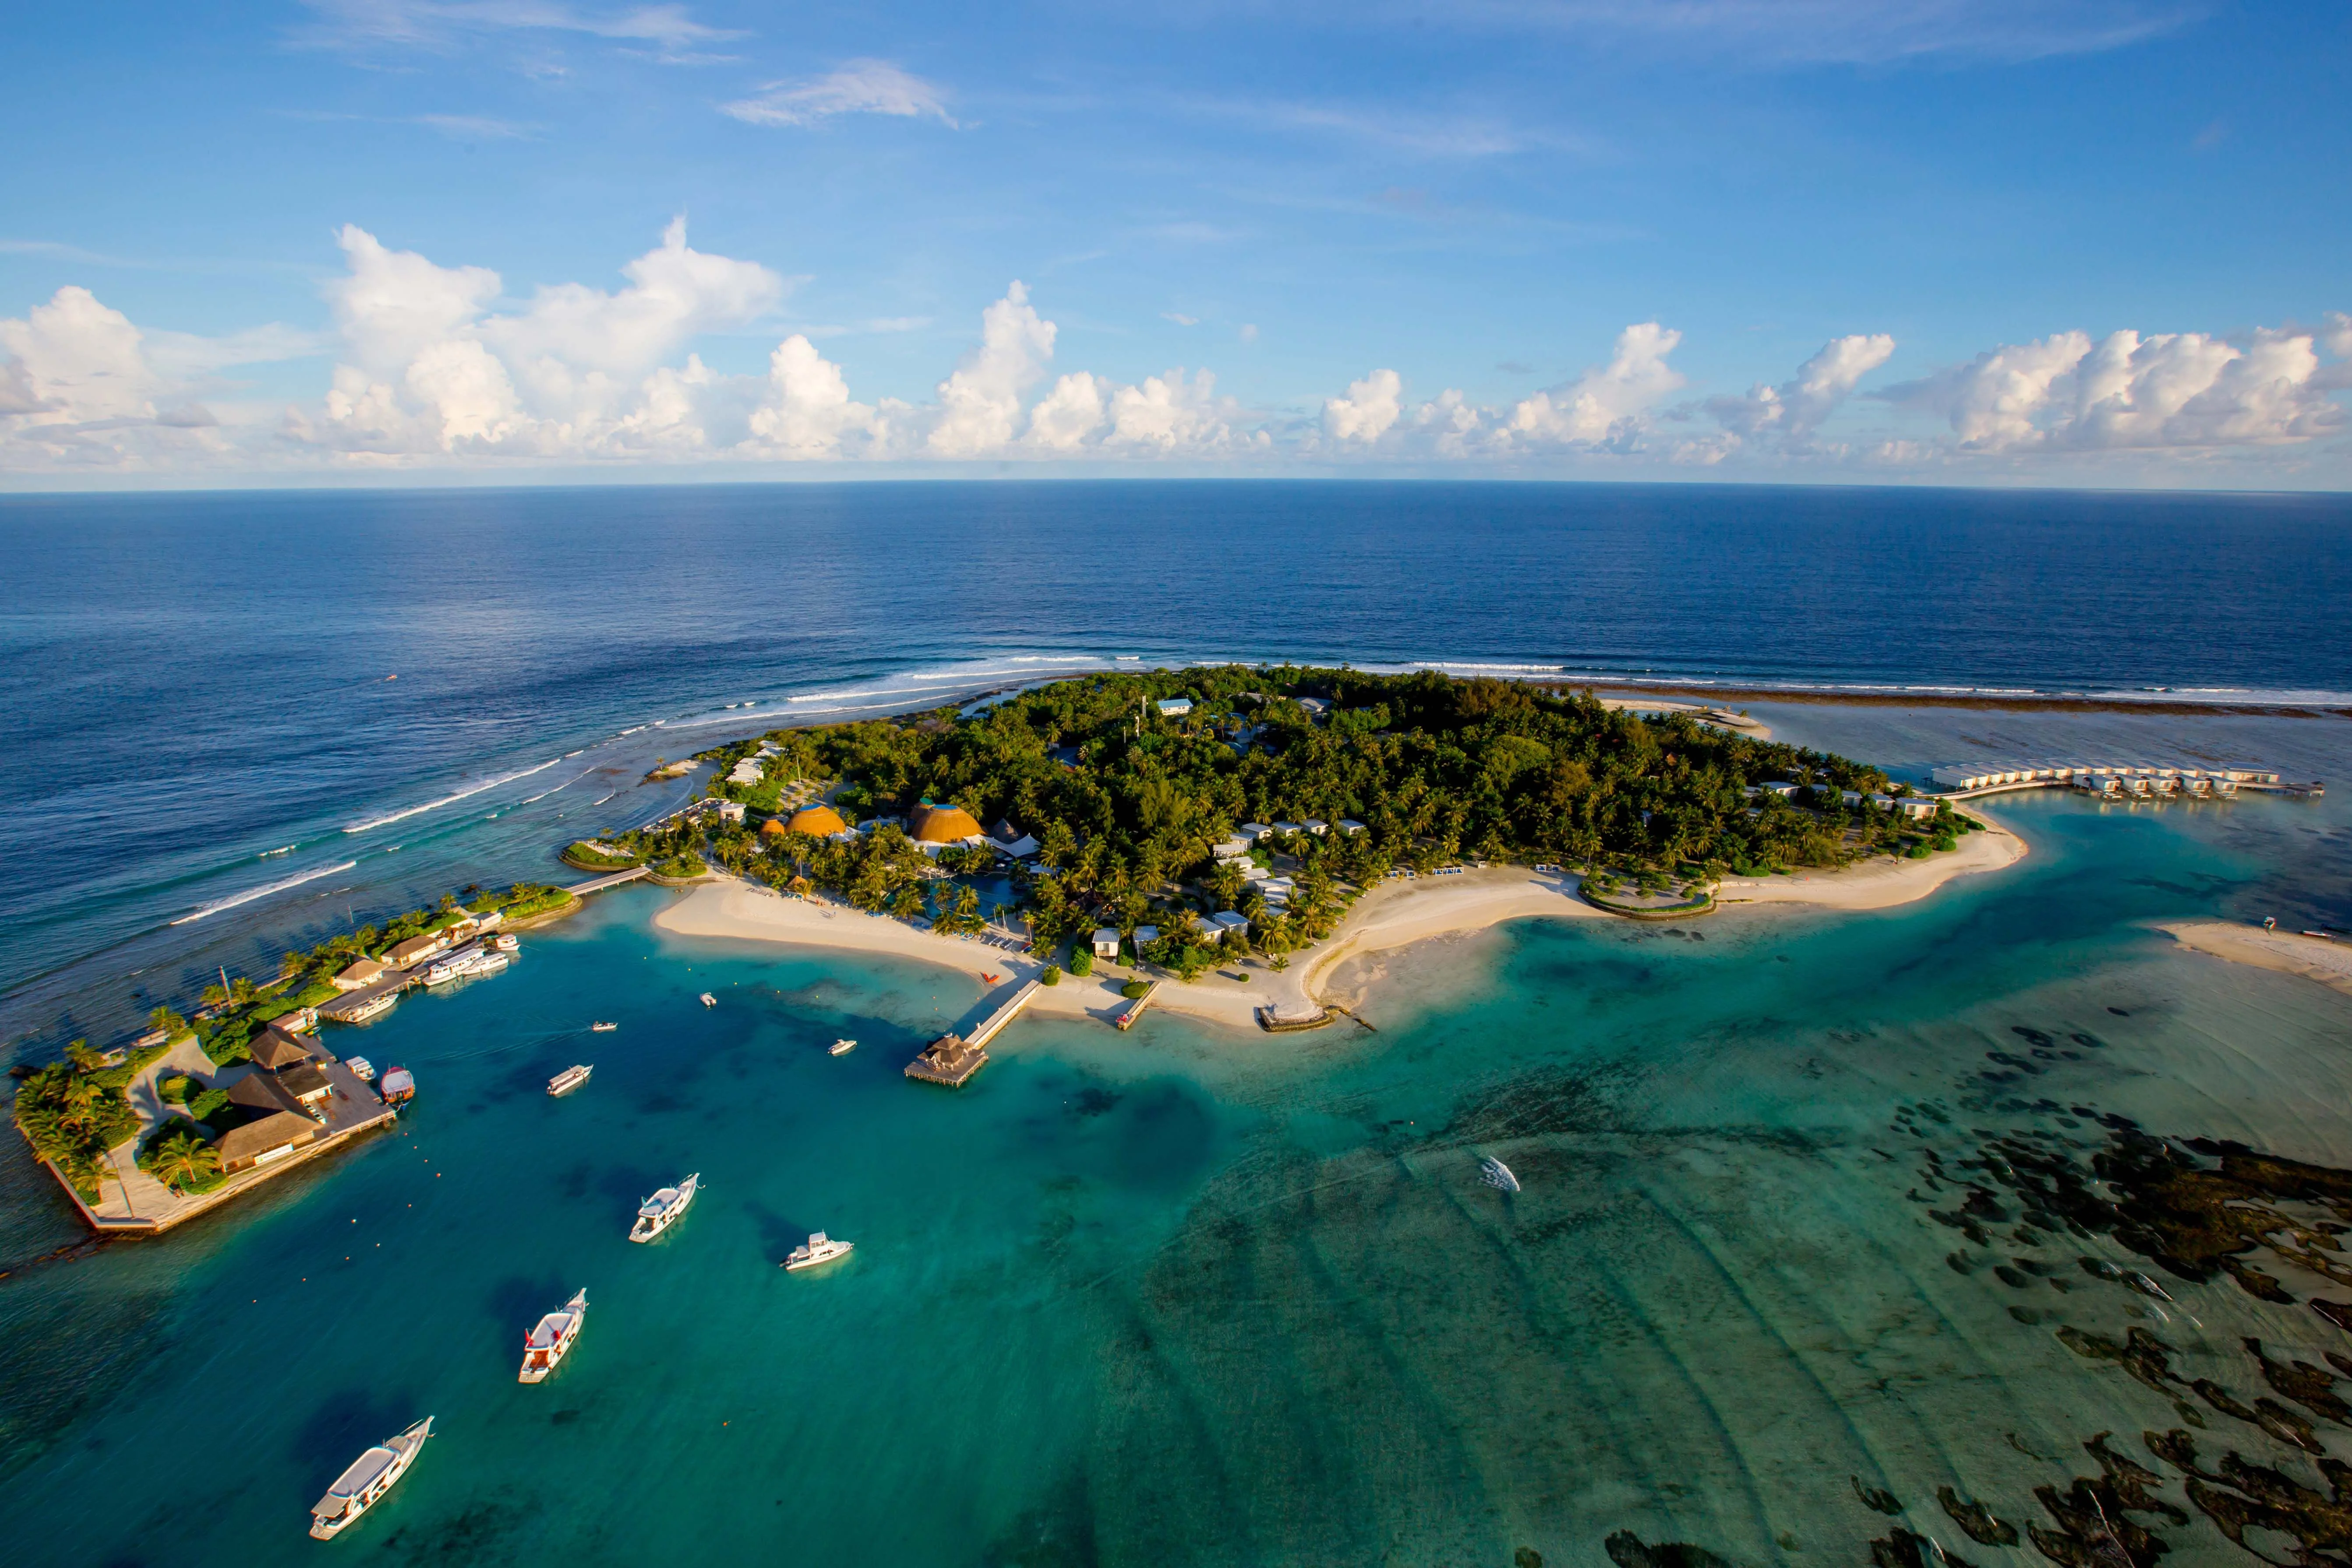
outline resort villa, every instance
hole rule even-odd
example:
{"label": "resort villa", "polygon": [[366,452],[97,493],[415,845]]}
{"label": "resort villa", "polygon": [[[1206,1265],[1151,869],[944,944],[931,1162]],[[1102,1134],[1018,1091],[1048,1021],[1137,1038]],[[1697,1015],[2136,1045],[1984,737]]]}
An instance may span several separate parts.
{"label": "resort villa", "polygon": [[976,820],[968,812],[952,805],[939,805],[925,800],[909,816],[908,836],[927,854],[937,854],[942,847],[980,845],[986,837]]}
{"label": "resort villa", "polygon": [[1116,961],[1119,955],[1120,944],[1120,934],[1115,927],[1100,927],[1092,931],[1091,947],[1094,956],[1100,959]]}

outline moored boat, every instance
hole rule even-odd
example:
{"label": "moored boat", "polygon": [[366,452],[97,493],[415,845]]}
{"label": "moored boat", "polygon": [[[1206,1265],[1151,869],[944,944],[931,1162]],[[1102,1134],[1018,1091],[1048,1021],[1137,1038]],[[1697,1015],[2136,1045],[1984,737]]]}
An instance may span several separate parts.
{"label": "moored boat", "polygon": [[381,1098],[388,1105],[400,1105],[414,1098],[415,1088],[413,1076],[404,1068],[394,1065],[383,1075],[378,1089]]}
{"label": "moored boat", "polygon": [[849,1038],[837,1038],[829,1049],[829,1054],[836,1057],[846,1054],[855,1047],[857,1042]]}
{"label": "moored boat", "polygon": [[699,1173],[690,1175],[676,1186],[660,1188],[642,1203],[628,1238],[634,1242],[650,1242],[673,1224],[688,1208],[698,1189]]}
{"label": "moored boat", "polygon": [[855,1244],[828,1237],[824,1232],[811,1233],[806,1244],[793,1250],[782,1266],[789,1271],[797,1271],[815,1268],[845,1256],[853,1250]]}
{"label": "moored boat", "polygon": [[593,1072],[593,1064],[576,1064],[564,1069],[550,1080],[547,1092],[551,1096],[561,1096],[587,1083]]}
{"label": "moored boat", "polygon": [[313,1521],[310,1532],[315,1539],[331,1540],[382,1499],[404,1474],[431,1434],[433,1417],[429,1415],[397,1436],[367,1449],[343,1472],[312,1510]]}
{"label": "moored boat", "polygon": [[584,1288],[579,1291],[560,1310],[544,1315],[528,1335],[518,1380],[525,1384],[542,1381],[553,1372],[570,1350],[583,1325],[588,1302]]}
{"label": "moored boat", "polygon": [[1498,1159],[1489,1156],[1482,1160],[1480,1169],[1481,1179],[1488,1184],[1507,1193],[1515,1193],[1521,1190],[1520,1184],[1507,1165]]}
{"label": "moored boat", "polygon": [[435,963],[425,969],[422,977],[424,984],[429,988],[437,988],[455,982],[465,975],[464,960],[461,956],[449,956]]}
{"label": "moored boat", "polygon": [[502,932],[492,938],[492,944],[498,951],[508,953],[516,952],[519,949],[519,940],[513,933]]}
{"label": "moored boat", "polygon": [[373,1082],[378,1076],[373,1065],[366,1058],[354,1056],[344,1059],[346,1067],[363,1082]]}
{"label": "moored boat", "polygon": [[387,989],[342,1015],[342,1021],[353,1024],[364,1023],[390,1010],[398,1000],[398,991]]}

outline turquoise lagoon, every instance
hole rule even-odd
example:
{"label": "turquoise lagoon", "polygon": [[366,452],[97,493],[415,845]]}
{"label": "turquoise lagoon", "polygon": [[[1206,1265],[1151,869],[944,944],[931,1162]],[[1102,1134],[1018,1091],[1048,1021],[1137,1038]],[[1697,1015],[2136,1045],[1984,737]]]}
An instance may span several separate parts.
{"label": "turquoise lagoon", "polygon": [[[2331,1288],[2266,1258],[2294,1303],[2166,1274],[2095,1226],[2070,1235],[1970,1163],[1996,1140],[2088,1166],[2126,1124],[2352,1165],[2351,1000],[2305,981],[2184,954],[2147,922],[2343,896],[2347,836],[2343,800],[2126,811],[2028,796],[1999,807],[2033,846],[2023,865],[1885,914],[1736,910],[1673,929],[1591,921],[1528,921],[1392,955],[1348,974],[1373,1026],[1269,1039],[1151,1015],[1134,1032],[1029,1019],[961,1094],[907,1084],[902,1062],[980,1000],[971,982],[931,968],[666,938],[650,922],[670,893],[630,889],[529,938],[509,974],[406,1003],[343,1047],[415,1069],[421,1095],[395,1132],[169,1240],[25,1269],[0,1284],[0,1563],[35,1564],[385,1563],[1695,1563],[1674,1542],[1740,1563],[1967,1563],[2153,1560],[2144,1527],[2180,1563],[2249,1563],[2141,1435],[2188,1430],[2209,1468],[2227,1450],[2325,1497],[2314,1447],[2352,1453],[2352,1433],[2274,1393],[2243,1341],[2319,1370],[2352,1339],[2299,1302]],[[440,1434],[392,1499],[331,1546],[305,1538],[306,1508],[356,1450],[429,1411]],[[593,1303],[580,1347],[550,1384],[515,1383],[522,1331],[581,1285]],[[1930,745],[1889,717],[1786,710],[1774,722],[1892,756]],[[705,1194],[655,1246],[623,1239],[637,1199],[692,1170]],[[831,1272],[787,1277],[777,1260],[814,1228],[858,1243]],[[2325,749],[2341,726],[2268,722],[2243,750]],[[2035,1539],[1971,1541],[1938,1489]],[[2143,1504],[2104,1542],[2082,1526],[2082,1498]],[[1508,1160],[1525,1189],[1507,1198],[1475,1178],[1480,1154]],[[2167,1371],[2143,1378],[2097,1347],[2153,1344]],[[578,1059],[597,1067],[584,1091],[551,1101],[545,1079]],[[2094,1273],[2082,1258],[2154,1275],[2163,1298]],[[2231,1415],[2263,1399],[2317,1431]],[[2255,1526],[2245,1540],[2281,1561],[2292,1537]]]}

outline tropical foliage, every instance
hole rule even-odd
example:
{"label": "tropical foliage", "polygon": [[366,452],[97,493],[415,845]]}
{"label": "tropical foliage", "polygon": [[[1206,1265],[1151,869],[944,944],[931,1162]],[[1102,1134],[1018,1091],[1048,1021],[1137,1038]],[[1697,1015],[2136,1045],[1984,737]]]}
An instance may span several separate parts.
{"label": "tropical foliage", "polygon": [[173,1118],[152,1138],[138,1160],[139,1166],[164,1184],[184,1194],[200,1193],[218,1184],[223,1176],[219,1150],[204,1137],[200,1129],[184,1118]]}
{"label": "tropical foliage", "polygon": [[21,1068],[14,1109],[14,1120],[38,1156],[50,1162],[86,1201],[97,1200],[109,1151],[135,1134],[140,1121],[124,1090],[139,1070],[162,1054],[162,1046],[134,1053],[115,1064],[78,1039],[67,1047],[66,1059],[36,1068]]}

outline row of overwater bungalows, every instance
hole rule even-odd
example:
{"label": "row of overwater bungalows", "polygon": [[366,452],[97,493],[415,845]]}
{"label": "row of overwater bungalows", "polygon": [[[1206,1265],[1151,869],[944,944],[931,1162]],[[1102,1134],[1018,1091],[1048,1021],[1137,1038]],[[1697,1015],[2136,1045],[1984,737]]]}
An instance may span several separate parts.
{"label": "row of overwater bungalows", "polygon": [[2148,763],[2103,762],[2001,763],[1952,765],[1932,769],[1931,777],[1937,788],[1952,794],[1971,794],[2033,787],[2064,787],[2105,798],[2119,799],[2180,795],[2221,796],[2233,795],[2242,785],[2273,789],[2282,784],[2279,773],[2255,766],[2226,764],[2201,767]]}

